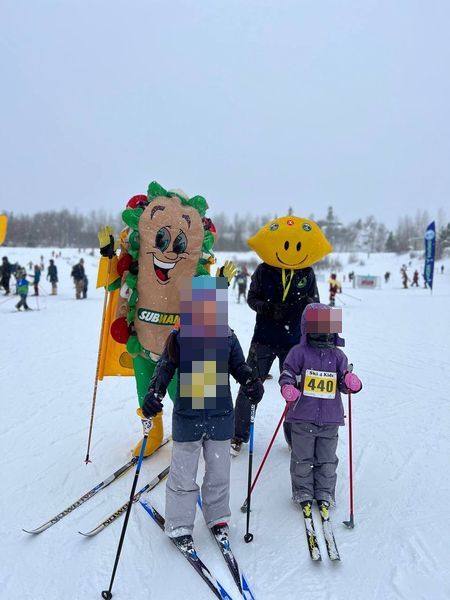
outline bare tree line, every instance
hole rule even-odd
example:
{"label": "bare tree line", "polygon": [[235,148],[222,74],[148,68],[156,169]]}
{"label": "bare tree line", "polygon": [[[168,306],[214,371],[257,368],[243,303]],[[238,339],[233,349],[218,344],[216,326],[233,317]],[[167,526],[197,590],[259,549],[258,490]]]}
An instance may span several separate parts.
{"label": "bare tree line", "polygon": [[[40,212],[30,215],[18,215],[8,212],[8,231],[6,245],[34,247],[44,246],[93,248],[98,246],[97,233],[100,227],[111,223],[118,232],[123,227],[120,215],[113,215],[104,211],[93,211],[87,214],[63,210]],[[423,249],[423,235],[432,218],[427,211],[418,211],[415,216],[406,215],[399,218],[396,229],[389,231],[386,225],[372,216],[352,220],[345,225],[330,205],[326,215],[322,218],[309,217],[320,225],[336,251],[396,252],[400,253]],[[212,215],[218,234],[215,249],[225,251],[248,251],[247,240],[266,223],[277,215],[235,214],[231,216],[223,212]],[[446,220],[444,211],[440,208],[436,218],[437,234],[437,254],[439,259],[445,247],[450,247],[450,223]],[[293,214],[293,209],[289,207],[286,214]]]}

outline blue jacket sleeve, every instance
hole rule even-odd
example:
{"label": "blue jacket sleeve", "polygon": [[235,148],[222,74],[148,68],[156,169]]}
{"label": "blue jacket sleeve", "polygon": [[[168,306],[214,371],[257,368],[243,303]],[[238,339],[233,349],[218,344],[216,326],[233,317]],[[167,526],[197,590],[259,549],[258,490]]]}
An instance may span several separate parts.
{"label": "blue jacket sleeve", "polygon": [[244,385],[249,379],[253,379],[252,369],[246,363],[241,346],[237,337],[233,331],[231,338],[231,344],[229,356],[229,372],[239,384]]}
{"label": "blue jacket sleeve", "polygon": [[176,347],[176,363],[171,361],[169,358],[166,350],[164,350],[156,365],[154,373],[148,387],[163,396],[165,395],[168,386],[176,370],[179,363],[179,350],[178,333],[175,340]]}

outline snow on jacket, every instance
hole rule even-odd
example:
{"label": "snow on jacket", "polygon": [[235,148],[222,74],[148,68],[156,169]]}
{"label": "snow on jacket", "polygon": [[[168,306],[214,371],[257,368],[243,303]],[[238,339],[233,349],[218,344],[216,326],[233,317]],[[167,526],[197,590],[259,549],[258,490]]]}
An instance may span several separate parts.
{"label": "snow on jacket", "polygon": [[[177,371],[177,388],[172,417],[172,436],[174,441],[183,442],[200,440],[203,435],[212,440],[227,440],[232,438],[234,433],[234,412],[229,380],[226,389],[225,395],[216,399],[218,407],[213,409],[201,409],[187,408],[181,405],[180,396],[180,378],[179,371]],[[236,380],[240,384],[245,384],[248,380],[253,378],[252,370],[246,363],[239,341],[233,331],[229,328],[228,343],[228,371]],[[154,374],[148,387],[164,394],[180,362],[179,332],[175,335],[176,349],[176,363],[172,362],[164,350],[155,368]]]}
{"label": "snow on jacket", "polygon": [[[312,268],[294,270],[292,281],[284,302],[289,305],[289,313],[284,321],[276,321],[271,317],[264,314],[264,304],[268,302],[283,303],[283,292],[282,269],[271,266],[262,262],[253,273],[247,299],[248,305],[257,312],[253,341],[273,346],[284,347],[290,347],[299,342],[301,318],[305,306],[312,300],[318,302],[319,298],[315,274]],[[287,275],[291,272],[286,270]]]}
{"label": "snow on jacket", "polygon": [[[286,421],[291,422],[300,421],[313,423],[319,426],[327,424],[344,425],[344,410],[340,392],[347,393],[347,388],[342,380],[348,367],[348,360],[344,352],[339,347],[329,348],[316,348],[309,345],[306,332],[306,311],[316,308],[329,310],[328,306],[318,303],[307,305],[301,320],[301,337],[300,342],[290,350],[283,365],[283,369],[279,379],[280,386],[287,384],[295,385],[301,392],[300,398],[291,404],[286,417]],[[313,372],[326,372],[326,382],[335,377],[335,394],[331,397],[320,397],[311,394],[311,389],[305,389],[306,378],[310,383]],[[335,333],[335,346],[344,346],[345,342],[339,335]],[[314,394],[321,394],[321,390],[315,390]],[[322,395],[327,395],[325,390]]]}

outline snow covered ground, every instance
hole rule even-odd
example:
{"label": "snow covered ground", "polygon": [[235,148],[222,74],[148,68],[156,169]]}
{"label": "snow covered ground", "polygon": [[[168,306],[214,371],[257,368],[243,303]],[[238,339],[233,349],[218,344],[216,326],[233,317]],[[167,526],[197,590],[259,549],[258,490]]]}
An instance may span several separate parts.
{"label": "snow covered ground", "polygon": [[[345,283],[342,297],[346,352],[364,383],[364,391],[353,400],[355,493],[355,528],[349,531],[340,523],[349,516],[348,493],[347,427],[340,430],[337,507],[331,512],[342,563],[332,564],[327,558],[321,531],[318,536],[324,557],[321,564],[310,563],[302,517],[290,500],[289,453],[280,434],[252,498],[251,529],[254,543],[244,544],[245,516],[239,510],[246,493],[247,451],[232,462],[232,545],[258,600],[286,599],[329,600],[442,600],[450,598],[449,537],[450,520],[448,516],[450,439],[449,389],[450,325],[450,263],[445,274],[435,273],[435,290],[401,289],[399,267],[409,258],[383,255],[364,256],[365,265],[348,264],[348,255],[340,256],[345,272],[380,275],[391,270],[392,281],[378,290],[354,290]],[[136,403],[133,378],[108,378],[99,384],[90,466],[84,464],[97,353],[103,291],[94,289],[97,259],[84,254],[90,285],[89,298],[76,302],[69,271],[81,255],[65,248],[56,262],[60,275],[60,295],[28,299],[33,312],[15,313],[15,298],[0,297],[0,455],[1,475],[0,516],[0,599],[5,600],[86,600],[100,598],[100,592],[108,586],[122,522],[115,523],[93,539],[83,539],[76,531],[89,529],[128,499],[133,475],[132,471],[47,531],[34,537],[22,532],[22,527],[33,528],[59,512],[126,461],[129,450],[140,437],[140,425],[135,413]],[[209,600],[213,595],[138,504],[134,505],[113,591],[115,600],[159,600],[183,598]],[[273,367],[274,380],[266,382],[266,395],[258,410],[255,433],[255,471],[261,459],[284,407],[276,383],[278,368]],[[195,537],[199,553],[235,599],[239,595],[217,549],[198,514]],[[230,321],[246,352],[252,335],[255,314],[244,304],[238,305],[230,289]],[[170,444],[143,464],[140,481],[143,486],[170,462]],[[12,262],[36,261],[42,253],[47,267],[50,249],[2,248]],[[164,512],[164,487],[163,483],[150,494],[153,504]],[[166,434],[170,433],[171,401],[166,401]],[[326,281],[319,283],[322,299],[327,300]],[[42,289],[48,293],[49,285],[43,278]]]}

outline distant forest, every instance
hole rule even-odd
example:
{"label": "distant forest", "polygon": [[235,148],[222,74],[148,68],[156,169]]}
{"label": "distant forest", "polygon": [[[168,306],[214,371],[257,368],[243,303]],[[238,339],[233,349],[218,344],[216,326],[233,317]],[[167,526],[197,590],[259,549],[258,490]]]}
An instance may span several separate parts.
{"label": "distant forest", "polygon": [[[102,211],[93,211],[85,215],[66,210],[42,212],[31,215],[20,215],[8,212],[8,229],[5,246],[94,248],[98,246],[97,231],[106,224],[112,224],[118,232],[123,226],[120,215],[112,215]],[[400,218],[395,229],[390,230],[373,216],[353,220],[345,224],[330,206],[325,217],[307,216],[319,224],[336,251],[393,252],[402,253],[410,251],[419,251],[423,249],[423,236],[426,228],[432,219],[427,211],[418,211],[414,217],[407,215]],[[261,226],[277,215],[271,214],[256,216],[251,214],[230,216],[224,213],[218,213],[212,217],[218,232],[218,238],[214,249],[218,251],[242,251],[249,250],[246,242]],[[437,258],[441,257],[445,248],[450,248],[450,223],[445,219],[444,211],[440,209],[436,218],[437,234]],[[289,207],[287,214],[293,214],[293,209]]]}

